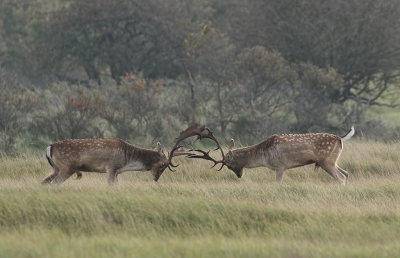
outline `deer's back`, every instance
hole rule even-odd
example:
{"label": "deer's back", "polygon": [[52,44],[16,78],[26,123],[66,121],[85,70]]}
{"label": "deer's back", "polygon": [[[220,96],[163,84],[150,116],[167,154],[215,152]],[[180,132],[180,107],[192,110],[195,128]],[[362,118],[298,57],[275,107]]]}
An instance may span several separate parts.
{"label": "deer's back", "polygon": [[100,139],[71,139],[58,142],[51,144],[51,157],[55,163],[68,163],[80,166],[95,164],[111,164],[118,166],[125,164],[125,155],[126,149],[129,144],[120,139],[112,138],[102,138]]}
{"label": "deer's back", "polygon": [[273,138],[273,145],[276,150],[277,154],[283,161],[287,163],[288,167],[295,167],[303,164],[320,163],[328,159],[335,158],[340,154],[341,148],[341,140],[339,136],[325,133],[311,133],[309,134],[294,134],[276,135],[269,138]]}

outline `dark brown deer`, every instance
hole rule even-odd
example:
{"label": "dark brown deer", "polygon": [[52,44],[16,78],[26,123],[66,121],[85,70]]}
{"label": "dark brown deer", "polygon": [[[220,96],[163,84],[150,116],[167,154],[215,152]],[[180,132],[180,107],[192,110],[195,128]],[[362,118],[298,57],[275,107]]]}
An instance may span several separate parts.
{"label": "dark brown deer", "polygon": [[[343,149],[343,141],[350,139],[354,134],[354,127],[351,127],[350,131],[342,137],[330,134],[324,133],[292,134],[273,135],[257,145],[234,149],[235,144],[233,138],[230,142],[228,153],[224,156],[221,149],[223,159],[218,161],[210,157],[209,153],[201,150],[196,150],[204,155],[188,154],[188,158],[199,158],[209,160],[214,162],[214,166],[218,164],[222,164],[220,170],[225,165],[237,175],[240,179],[243,174],[243,168],[267,167],[276,172],[276,181],[281,182],[285,170],[310,164],[315,164],[323,169],[342,184],[346,184],[348,176],[348,172],[338,166],[337,162]],[[221,145],[215,140],[218,146],[219,149]]]}
{"label": "dark brown deer", "polygon": [[52,174],[42,180],[42,184],[59,184],[63,182],[76,172],[78,180],[82,177],[82,172],[94,172],[107,173],[109,186],[116,186],[118,181],[117,175],[126,171],[151,171],[154,182],[158,180],[167,167],[172,171],[171,167],[176,167],[172,162],[173,157],[181,155],[187,155],[190,151],[181,148],[180,142],[189,137],[201,134],[196,124],[181,132],[174,147],[167,157],[164,153],[160,143],[157,143],[157,148],[154,150],[139,148],[132,145],[120,139],[114,138],[86,139],[70,139],[54,143],[47,147],[46,152],[46,156],[52,168]]}

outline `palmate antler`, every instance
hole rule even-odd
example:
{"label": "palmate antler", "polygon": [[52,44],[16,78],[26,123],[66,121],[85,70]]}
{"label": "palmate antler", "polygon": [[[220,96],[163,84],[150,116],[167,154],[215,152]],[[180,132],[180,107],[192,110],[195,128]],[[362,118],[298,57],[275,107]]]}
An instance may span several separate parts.
{"label": "palmate antler", "polygon": [[189,158],[197,158],[209,160],[213,162],[214,164],[212,168],[216,166],[216,165],[220,163],[222,164],[220,168],[217,170],[219,171],[222,169],[225,164],[224,153],[218,141],[213,134],[213,132],[208,128],[204,126],[200,128],[203,131],[201,132],[205,131],[209,132],[207,134],[201,133],[196,140],[206,138],[213,140],[217,145],[217,148],[214,150],[220,150],[221,152],[222,158],[223,159],[218,161],[214,159],[209,155],[209,151],[207,152],[199,149],[193,150],[191,151],[196,151],[201,153],[204,155],[197,155],[193,153],[190,153],[186,156]]}
{"label": "palmate antler", "polygon": [[185,130],[181,132],[177,139],[176,143],[171,150],[171,151],[168,156],[168,167],[172,172],[176,171],[170,168],[179,166],[172,163],[172,158],[175,156],[184,155],[188,155],[190,154],[190,150],[182,152],[177,149],[183,148],[180,142],[189,137],[197,135],[201,135],[201,130],[199,133],[199,127],[198,129],[197,124],[190,126]]}
{"label": "palmate antler", "polygon": [[[222,164],[220,171],[225,164],[225,160],[217,161],[215,160],[208,155],[208,153],[201,150],[177,150],[183,146],[179,144],[181,141],[192,136],[198,136],[195,142],[199,139],[208,138],[216,142],[217,146],[216,150],[220,149],[223,158],[224,158],[224,154],[222,149],[218,141],[214,136],[211,130],[204,125],[202,127],[198,127],[198,124],[193,124],[195,125],[190,126],[185,130],[181,132],[177,139],[177,141],[173,148],[172,148],[168,158],[169,162],[168,168],[173,171],[169,166],[178,167],[172,163],[172,159],[174,156],[185,155],[189,158],[200,158],[213,161],[214,162],[214,166],[219,163],[223,163]],[[203,155],[195,155],[189,151],[197,151],[203,153]],[[202,132],[207,131],[207,134]]]}
{"label": "palmate antler", "polygon": [[220,171],[222,169],[225,164],[225,159],[217,161],[210,156],[208,150],[207,152],[199,149],[196,150],[192,150],[192,151],[196,151],[201,153],[204,155],[197,155],[193,153],[189,153],[187,156],[189,158],[199,158],[212,161],[214,164],[211,168],[215,167],[216,165],[220,163],[222,164],[220,168],[217,170]]}

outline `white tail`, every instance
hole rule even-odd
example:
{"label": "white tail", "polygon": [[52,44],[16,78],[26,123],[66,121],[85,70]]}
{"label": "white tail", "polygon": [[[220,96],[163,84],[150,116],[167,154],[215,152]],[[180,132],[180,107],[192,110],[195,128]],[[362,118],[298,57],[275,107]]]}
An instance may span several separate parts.
{"label": "white tail", "polygon": [[344,141],[350,139],[354,134],[355,133],[354,126],[352,126],[349,132],[345,135],[341,137],[342,141]]}
{"label": "white tail", "polygon": [[203,153],[203,156],[190,154],[189,158],[201,158],[214,161],[214,164],[221,163],[233,171],[240,178],[243,174],[243,168],[267,167],[275,171],[277,181],[281,182],[285,170],[310,164],[314,164],[322,168],[341,183],[346,184],[348,176],[348,172],[338,166],[337,163],[343,148],[343,141],[350,139],[355,134],[354,127],[351,127],[350,131],[345,135],[341,137],[335,135],[324,133],[294,134],[273,135],[263,142],[256,145],[234,149],[235,144],[233,139],[231,140],[228,152],[221,161],[216,161],[209,156],[205,151],[197,150]]}

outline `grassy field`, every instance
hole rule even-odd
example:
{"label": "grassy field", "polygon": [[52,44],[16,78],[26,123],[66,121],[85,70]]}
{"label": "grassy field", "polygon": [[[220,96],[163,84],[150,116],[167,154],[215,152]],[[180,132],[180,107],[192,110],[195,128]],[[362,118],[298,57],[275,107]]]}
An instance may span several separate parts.
{"label": "grassy field", "polygon": [[283,184],[274,183],[274,172],[265,168],[245,169],[243,178],[239,179],[230,171],[225,168],[220,172],[209,168],[210,163],[203,160],[190,160],[180,157],[174,162],[181,164],[175,173],[166,170],[157,183],[153,182],[150,172],[126,172],[119,176],[120,185],[116,190],[108,187],[105,174],[84,173],[81,180],[70,179],[58,186],[41,186],[40,181],[51,172],[43,153],[0,159],[0,257],[323,257],[400,257],[400,147],[399,143],[360,142],[354,139],[346,142],[339,164],[350,173],[348,185],[342,186],[321,169],[315,170],[313,165],[286,171]]}

